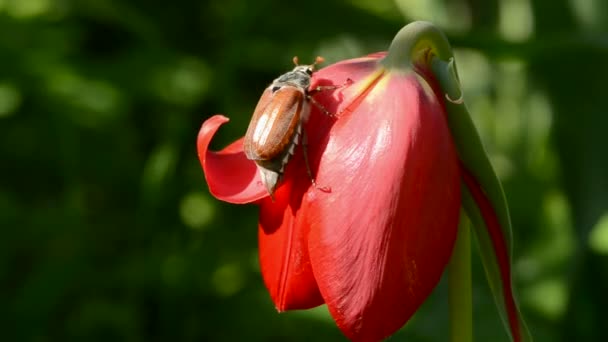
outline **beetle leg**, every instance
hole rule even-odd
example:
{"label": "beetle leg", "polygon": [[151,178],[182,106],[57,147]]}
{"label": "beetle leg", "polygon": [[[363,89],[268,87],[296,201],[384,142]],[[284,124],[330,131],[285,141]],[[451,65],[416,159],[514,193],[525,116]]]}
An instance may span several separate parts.
{"label": "beetle leg", "polygon": [[308,144],[307,135],[305,130],[303,130],[302,135],[302,144],[301,142],[304,159],[304,160],[307,172],[312,184],[315,188],[324,192],[331,192],[331,188],[325,187],[319,187],[316,182],[313,176],[308,157],[308,150],[307,148]]}
{"label": "beetle leg", "polygon": [[311,97],[320,92],[334,90],[342,87],[346,85],[328,85],[326,86],[318,86],[308,92],[308,93]]}
{"label": "beetle leg", "polygon": [[333,118],[337,117],[332,113],[330,112],[322,105],[311,96],[308,96],[308,100],[314,105],[321,111],[326,115],[332,118]]}
{"label": "beetle leg", "polygon": [[316,94],[323,91],[329,91],[341,88],[352,84],[353,80],[347,77],[347,80],[341,85],[318,86],[311,90],[307,92],[307,99],[320,110],[326,115],[332,118],[336,118],[336,115],[330,112],[316,100],[312,97]]}
{"label": "beetle leg", "polygon": [[349,78],[348,77],[344,83],[340,85],[336,85],[318,86],[308,92],[308,96],[313,96],[317,93],[325,91],[329,91],[337,89],[351,85],[351,84],[355,82],[351,79]]}
{"label": "beetle leg", "polygon": [[312,183],[315,187],[317,186],[311,171],[310,165],[308,157],[308,150],[307,148],[308,144],[307,135],[305,131],[304,131],[302,135],[302,147],[306,169],[309,177],[310,178]]}

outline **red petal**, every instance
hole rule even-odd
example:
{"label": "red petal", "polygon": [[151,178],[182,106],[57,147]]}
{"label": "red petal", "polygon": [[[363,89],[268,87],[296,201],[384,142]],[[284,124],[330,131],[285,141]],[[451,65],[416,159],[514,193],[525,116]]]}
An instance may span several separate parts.
{"label": "red petal", "polygon": [[[460,204],[460,188],[457,158],[442,108],[424,81],[413,73],[408,75],[388,75],[369,87],[372,91],[363,94],[336,121],[325,141],[322,134],[311,134],[311,158],[317,158],[324,151],[319,163],[317,183],[331,188],[331,193],[310,190],[305,200],[311,207],[306,212],[310,220],[316,224],[311,227],[309,248],[313,271],[324,299],[339,327],[350,339],[364,341],[376,341],[391,335],[409,319],[437,284],[449,259],[456,236]],[[308,126],[325,131],[323,122],[313,116]]]}
{"label": "red petal", "polygon": [[268,198],[261,202],[259,233],[259,248],[260,262],[263,278],[277,309],[281,311],[296,309],[308,309],[324,303],[313,275],[308,252],[308,237],[311,223],[307,222],[301,206],[302,197],[307,188],[312,184],[305,171],[305,167],[300,149],[286,168],[285,180],[275,192],[275,202]]}
{"label": "red petal", "polygon": [[199,159],[202,166],[209,189],[212,195],[221,200],[232,203],[240,204],[253,202],[268,196],[267,192],[263,186],[258,173],[255,163],[247,159],[243,151],[243,138],[239,139],[224,149],[218,152],[208,150],[210,141],[221,125],[229,121],[229,119],[221,115],[215,115],[204,122],[199,132],[197,140],[197,147]]}

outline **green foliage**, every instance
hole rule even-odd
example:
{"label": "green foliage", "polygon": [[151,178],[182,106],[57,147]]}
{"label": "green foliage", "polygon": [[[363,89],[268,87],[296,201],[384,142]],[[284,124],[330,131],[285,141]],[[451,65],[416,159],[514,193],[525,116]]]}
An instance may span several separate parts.
{"label": "green foliage", "polygon": [[[603,310],[607,306],[608,271],[606,237],[608,206],[608,162],[604,130],[608,127],[604,83],[608,76],[608,5],[602,1],[535,0],[491,1],[310,1],[303,3],[279,1],[226,1],[0,0],[0,261],[1,341],[271,341],[344,340],[324,309],[277,314],[262,283],[257,262],[256,207],[224,205],[209,196],[195,151],[195,138],[204,118],[222,112],[233,120],[220,131],[218,148],[242,135],[262,89],[277,75],[290,68],[293,54],[305,62],[320,54],[330,62],[386,49],[395,33],[410,20],[432,20],[446,31],[455,49],[465,98],[503,184],[511,209],[514,232],[514,274],[524,314],[537,341],[608,341]],[[415,317],[393,340],[442,341],[447,339],[447,292],[443,282]],[[503,341],[507,339],[485,280],[480,262],[473,267],[475,337],[480,341]]]}

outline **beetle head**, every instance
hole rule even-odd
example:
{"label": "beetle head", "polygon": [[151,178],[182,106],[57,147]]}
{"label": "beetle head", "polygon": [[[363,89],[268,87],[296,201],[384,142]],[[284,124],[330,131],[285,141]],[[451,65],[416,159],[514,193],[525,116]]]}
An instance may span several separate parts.
{"label": "beetle head", "polygon": [[313,64],[307,65],[300,65],[298,62],[298,58],[296,55],[293,59],[295,66],[293,70],[282,75],[273,82],[274,85],[273,90],[276,86],[277,89],[284,85],[291,85],[305,90],[306,91],[310,85],[310,80],[314,71],[316,65],[323,62],[325,60],[323,58],[318,56]]}

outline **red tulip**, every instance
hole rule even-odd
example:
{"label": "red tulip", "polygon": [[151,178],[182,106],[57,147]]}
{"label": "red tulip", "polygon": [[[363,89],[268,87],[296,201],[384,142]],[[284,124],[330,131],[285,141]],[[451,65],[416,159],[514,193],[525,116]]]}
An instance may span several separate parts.
{"label": "red tulip", "polygon": [[259,257],[264,281],[278,310],[305,309],[325,303],[340,329],[352,340],[375,341],[387,337],[404,325],[437,284],[448,261],[456,238],[460,206],[460,176],[457,154],[447,123],[444,107],[426,80],[414,71],[392,70],[381,64],[383,53],[341,62],[320,70],[314,74],[311,87],[330,84],[339,85],[350,79],[352,84],[316,95],[314,99],[337,117],[332,119],[313,105],[310,119],[304,128],[308,135],[308,155],[317,186],[313,186],[304,164],[302,149],[298,148],[286,168],[284,178],[276,190],[274,202],[270,199],[253,162],[244,156],[241,138],[220,152],[209,151],[208,146],[213,134],[229,119],[218,115],[207,120],[201,128],[198,139],[198,152],[211,193],[218,199],[233,203],[257,203],[260,207],[259,230]]}

